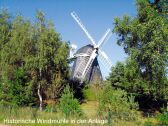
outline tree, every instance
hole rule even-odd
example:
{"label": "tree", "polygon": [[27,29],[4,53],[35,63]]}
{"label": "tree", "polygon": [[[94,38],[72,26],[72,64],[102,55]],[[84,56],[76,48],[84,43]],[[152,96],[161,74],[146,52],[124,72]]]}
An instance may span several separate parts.
{"label": "tree", "polygon": [[150,3],[152,7],[154,7],[156,10],[157,11],[161,14],[165,15],[168,14],[168,1],[166,0],[153,0],[155,1],[149,0]]}
{"label": "tree", "polygon": [[80,116],[84,115],[83,114],[82,110],[81,110],[79,101],[75,98],[74,97],[73,91],[71,90],[69,86],[66,86],[61,96],[59,106],[60,111],[67,117],[74,116],[78,116],[76,117]]}
{"label": "tree", "polygon": [[4,68],[6,64],[4,60],[6,56],[4,55],[7,55],[3,53],[4,47],[6,43],[8,43],[10,36],[10,26],[11,28],[10,16],[8,12],[6,11],[8,10],[1,10],[0,13],[0,39],[1,37],[0,42],[0,65],[3,66],[4,66],[4,67],[0,67],[0,75],[1,79],[5,79],[3,75],[5,75],[5,71],[3,70]]}
{"label": "tree", "polygon": [[66,42],[62,42],[60,37],[58,33],[55,32],[54,27],[52,23],[49,23],[45,20],[44,13],[40,11],[38,11],[36,17],[37,17],[37,21],[35,25],[33,27],[34,31],[33,38],[34,46],[34,50],[29,52],[30,53],[26,59],[26,65],[29,70],[30,75],[31,73],[32,82],[35,86],[37,89],[37,94],[39,98],[40,104],[40,110],[42,110],[43,102],[44,97],[46,98],[44,99],[51,98],[56,98],[58,94],[55,92],[59,92],[59,88],[62,88],[64,81],[68,76],[68,63],[67,61],[69,50],[68,44],[64,43]]}
{"label": "tree", "polygon": [[126,63],[119,62],[115,65],[117,66],[112,67],[112,71],[108,79],[113,87],[117,88],[122,89],[128,92],[128,94],[134,94],[136,96],[143,94],[143,93],[148,94],[148,87],[145,86],[148,86],[147,81],[146,83],[140,75],[140,71],[138,69],[137,62],[136,64],[135,60],[127,59]]}
{"label": "tree", "polygon": [[158,13],[158,11],[152,6],[151,5],[148,0],[137,0],[137,9],[138,13],[136,17],[132,19],[128,16],[124,16],[123,19],[117,18],[115,20],[115,25],[114,32],[119,36],[118,40],[118,44],[123,47],[125,51],[129,56],[131,60],[135,60],[139,74],[139,76],[145,81],[143,82],[147,82],[144,87],[146,87],[149,92],[149,94],[155,98],[166,98],[167,96],[167,78],[166,73],[168,54],[168,42],[167,44],[168,36],[168,26],[166,13]]}
{"label": "tree", "polygon": [[0,35],[2,38],[0,41],[0,55],[1,53],[0,62],[0,101],[13,102],[18,105],[24,105],[35,104],[39,103],[40,109],[42,111],[43,104],[43,100],[47,100],[50,99],[55,100],[58,96],[59,92],[64,88],[65,81],[67,80],[69,72],[68,61],[69,51],[69,47],[68,43],[62,41],[60,36],[55,30],[54,24],[46,20],[43,12],[39,11],[37,13],[35,22],[32,22],[29,20],[24,19],[21,15],[14,16],[13,19],[5,10],[0,13]]}
{"label": "tree", "polygon": [[[4,32],[5,33],[9,33],[4,35],[5,37],[3,38],[5,38],[3,43],[1,43],[1,46],[3,46],[1,50],[1,59],[0,63],[1,71],[0,69],[1,77],[0,75],[1,91],[1,100],[10,102],[14,103],[18,105],[27,105],[33,101],[33,98],[31,94],[31,90],[28,90],[29,85],[27,85],[26,76],[24,69],[24,63],[25,49],[28,41],[30,41],[30,37],[29,33],[30,23],[28,20],[23,20],[22,16],[18,15],[15,19],[10,22],[6,21],[6,25],[9,26],[7,30],[2,32],[2,36]],[[6,13],[9,15],[6,11],[4,12],[3,10],[2,15],[6,15]]]}
{"label": "tree", "polygon": [[[167,64],[168,44],[167,42],[168,38],[167,36],[168,32],[166,29],[168,28],[167,17],[167,13],[164,11],[158,11],[158,3],[151,4],[148,0],[137,0],[137,7],[138,12],[137,17],[132,19],[128,16],[124,16],[123,19],[117,18],[115,20],[115,27],[114,32],[118,34],[119,38],[118,39],[118,44],[123,47],[125,51],[129,56],[129,60],[124,64],[122,70],[119,65],[113,68],[113,73],[111,73],[111,82],[113,86],[115,85],[120,86],[120,88],[124,89],[130,93],[133,93],[140,96],[145,94],[147,97],[156,101],[155,99],[168,99],[167,94],[168,89],[167,76]],[[115,69],[119,69],[121,73],[120,80],[125,80],[118,84],[115,81]],[[163,5],[166,4],[164,1],[160,1]],[[164,9],[164,6],[161,7]]]}

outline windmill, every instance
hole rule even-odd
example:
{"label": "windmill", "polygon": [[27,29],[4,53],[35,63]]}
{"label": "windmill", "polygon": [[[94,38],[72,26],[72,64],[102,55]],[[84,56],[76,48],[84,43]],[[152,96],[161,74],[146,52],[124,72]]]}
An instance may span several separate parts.
{"label": "windmill", "polygon": [[71,12],[71,15],[73,18],[77,23],[85,34],[91,43],[91,44],[84,46],[78,50],[77,51],[74,55],[75,60],[73,65],[72,72],[72,79],[79,80],[81,83],[86,80],[87,81],[101,81],[103,80],[101,72],[98,61],[98,55],[100,59],[100,61],[102,61],[103,66],[105,66],[109,71],[112,65],[112,64],[110,60],[106,54],[106,53],[101,50],[100,48],[104,42],[108,40],[110,38],[111,34],[111,30],[109,29],[107,30],[103,36],[99,41],[97,45],[95,41],[93,38],[89,33],[86,28],[83,24],[78,16],[75,12]]}

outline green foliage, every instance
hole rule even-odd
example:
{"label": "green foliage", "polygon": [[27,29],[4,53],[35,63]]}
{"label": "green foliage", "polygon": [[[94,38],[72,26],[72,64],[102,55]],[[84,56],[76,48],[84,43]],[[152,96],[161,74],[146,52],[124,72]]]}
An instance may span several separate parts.
{"label": "green foliage", "polygon": [[93,101],[96,100],[96,96],[94,92],[93,94],[93,90],[90,88],[86,89],[84,89],[83,92],[84,98],[89,101]]}
{"label": "green foliage", "polygon": [[[128,16],[124,16],[122,19],[118,18],[115,19],[115,25],[114,32],[119,36],[118,40],[118,44],[124,48],[125,52],[129,55],[130,59],[131,62],[135,62],[135,68],[130,68],[129,63],[126,63],[126,68],[130,69],[128,74],[131,77],[126,77],[133,79],[134,83],[136,84],[135,87],[138,88],[138,87],[142,88],[142,91],[147,92],[157,98],[166,97],[167,93],[167,79],[166,74],[168,54],[168,42],[167,44],[168,36],[168,30],[167,15],[166,17],[162,15],[156,11],[155,7],[150,4],[148,0],[137,0],[137,9],[138,13],[136,17],[132,19]],[[144,84],[141,86],[139,85]],[[136,92],[136,89],[135,90],[134,92]],[[134,75],[136,76],[131,76]]]}
{"label": "green foliage", "polygon": [[150,4],[152,4],[152,5],[158,13],[162,16],[167,16],[168,14],[168,1],[166,0],[153,0],[155,1],[149,0]]}
{"label": "green foliage", "polygon": [[11,101],[13,103],[17,105],[23,106],[24,105],[29,105],[29,104],[34,102],[33,95],[32,96],[32,91],[27,88],[29,88],[26,82],[26,78],[25,71],[22,69],[18,69],[15,74],[14,77],[15,78],[11,81],[9,81],[9,94],[6,94],[10,96],[9,102]]}
{"label": "green foliage", "polygon": [[64,90],[64,91],[60,99],[60,101],[59,108],[62,113],[67,117],[74,116],[78,116],[76,117],[81,116],[83,115],[82,109],[81,111],[79,100],[78,102],[78,100],[74,98],[73,93],[70,89],[70,88],[68,85]]}
{"label": "green foliage", "polygon": [[140,75],[140,71],[138,69],[137,62],[136,64],[135,60],[129,59],[127,59],[126,63],[124,63],[118,62],[113,68],[112,66],[112,71],[108,79],[109,80],[112,87],[117,88],[123,89],[129,93],[134,94],[134,96],[137,96],[143,92],[147,94],[149,93],[148,88],[148,82],[144,80],[143,79]]}
{"label": "green foliage", "polygon": [[26,81],[26,77],[25,73],[23,69],[20,69],[16,70],[13,76],[13,79],[8,81],[8,83],[7,84],[3,83],[2,84],[0,90],[1,91],[0,98],[1,99],[4,101],[13,103],[14,104],[22,106],[25,105],[29,105],[34,102],[34,99],[32,95],[32,91],[30,89],[29,91],[29,86]]}
{"label": "green foliage", "polygon": [[11,16],[5,9],[0,12],[0,72],[0,101],[6,101],[14,103],[18,105],[30,105],[36,104],[38,99],[38,95],[37,90],[39,90],[43,100],[48,99],[55,99],[60,92],[65,82],[68,77],[68,73],[69,71],[67,59],[69,54],[69,47],[67,43],[62,41],[59,34],[55,30],[55,28],[53,24],[45,19],[45,16],[43,12],[39,11],[37,13],[35,22],[31,22],[30,20],[25,19],[20,15],[15,16]]}
{"label": "green foliage", "polygon": [[166,125],[164,126],[168,125],[168,112],[164,112],[164,113],[158,115],[157,120],[158,118],[159,124],[159,125],[163,126]]}
{"label": "green foliage", "polygon": [[100,115],[105,117],[106,116],[114,121],[117,120],[135,120],[137,115],[135,110],[138,108],[138,104],[134,102],[134,97],[132,96],[128,96],[126,92],[122,90],[115,90],[110,87],[112,86],[108,86],[103,90],[103,94],[100,96],[99,105],[99,113]]}
{"label": "green foliage", "polygon": [[91,101],[97,101],[98,100],[100,95],[102,94],[103,84],[90,84],[86,85],[82,92],[83,92],[83,95],[86,100]]}

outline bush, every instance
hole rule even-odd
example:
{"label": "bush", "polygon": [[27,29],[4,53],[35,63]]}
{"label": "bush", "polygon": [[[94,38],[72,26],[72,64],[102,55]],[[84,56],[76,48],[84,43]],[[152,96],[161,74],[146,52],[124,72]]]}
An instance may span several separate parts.
{"label": "bush", "polygon": [[102,85],[98,84],[90,84],[86,86],[85,87],[83,90],[83,94],[85,99],[89,101],[94,101],[98,100],[99,96],[102,94]]}
{"label": "bush", "polygon": [[82,110],[81,110],[79,101],[78,100],[74,98],[73,91],[71,91],[69,86],[67,86],[64,90],[64,91],[60,99],[59,108],[62,113],[67,117],[72,116],[82,116],[83,114]]}
{"label": "bush", "polygon": [[160,115],[159,114],[157,118],[159,122],[159,124],[161,126],[168,126],[168,112],[165,112],[161,114]]}
{"label": "bush", "polygon": [[124,120],[128,121],[131,120],[135,120],[137,116],[136,109],[138,108],[138,104],[134,102],[134,97],[132,96],[127,96],[127,93],[122,90],[113,90],[111,86],[107,86],[103,91],[103,93],[100,98],[99,101],[99,112],[100,116],[110,119],[108,120],[113,119],[113,121],[120,120]]}

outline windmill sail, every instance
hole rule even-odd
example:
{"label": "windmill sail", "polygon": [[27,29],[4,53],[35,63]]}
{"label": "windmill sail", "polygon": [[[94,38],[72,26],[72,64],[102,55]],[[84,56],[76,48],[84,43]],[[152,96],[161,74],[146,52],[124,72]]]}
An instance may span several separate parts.
{"label": "windmill sail", "polygon": [[99,49],[105,41],[107,41],[111,34],[111,30],[109,28],[107,31],[104,35],[100,40],[97,45],[96,45],[95,41],[91,35],[89,33],[86,28],[83,24],[82,22],[75,12],[72,12],[71,15],[73,18],[77,23],[85,34],[90,41],[92,45],[88,45],[81,48],[77,51],[74,57],[76,58],[74,62],[73,68],[72,71],[72,78],[76,80],[76,79],[81,81],[80,82],[86,81],[93,82],[101,82],[102,80],[102,76],[99,65],[97,58],[97,57],[99,54],[99,53],[106,65],[104,66],[111,66],[111,62],[105,53],[101,51],[99,51]]}

